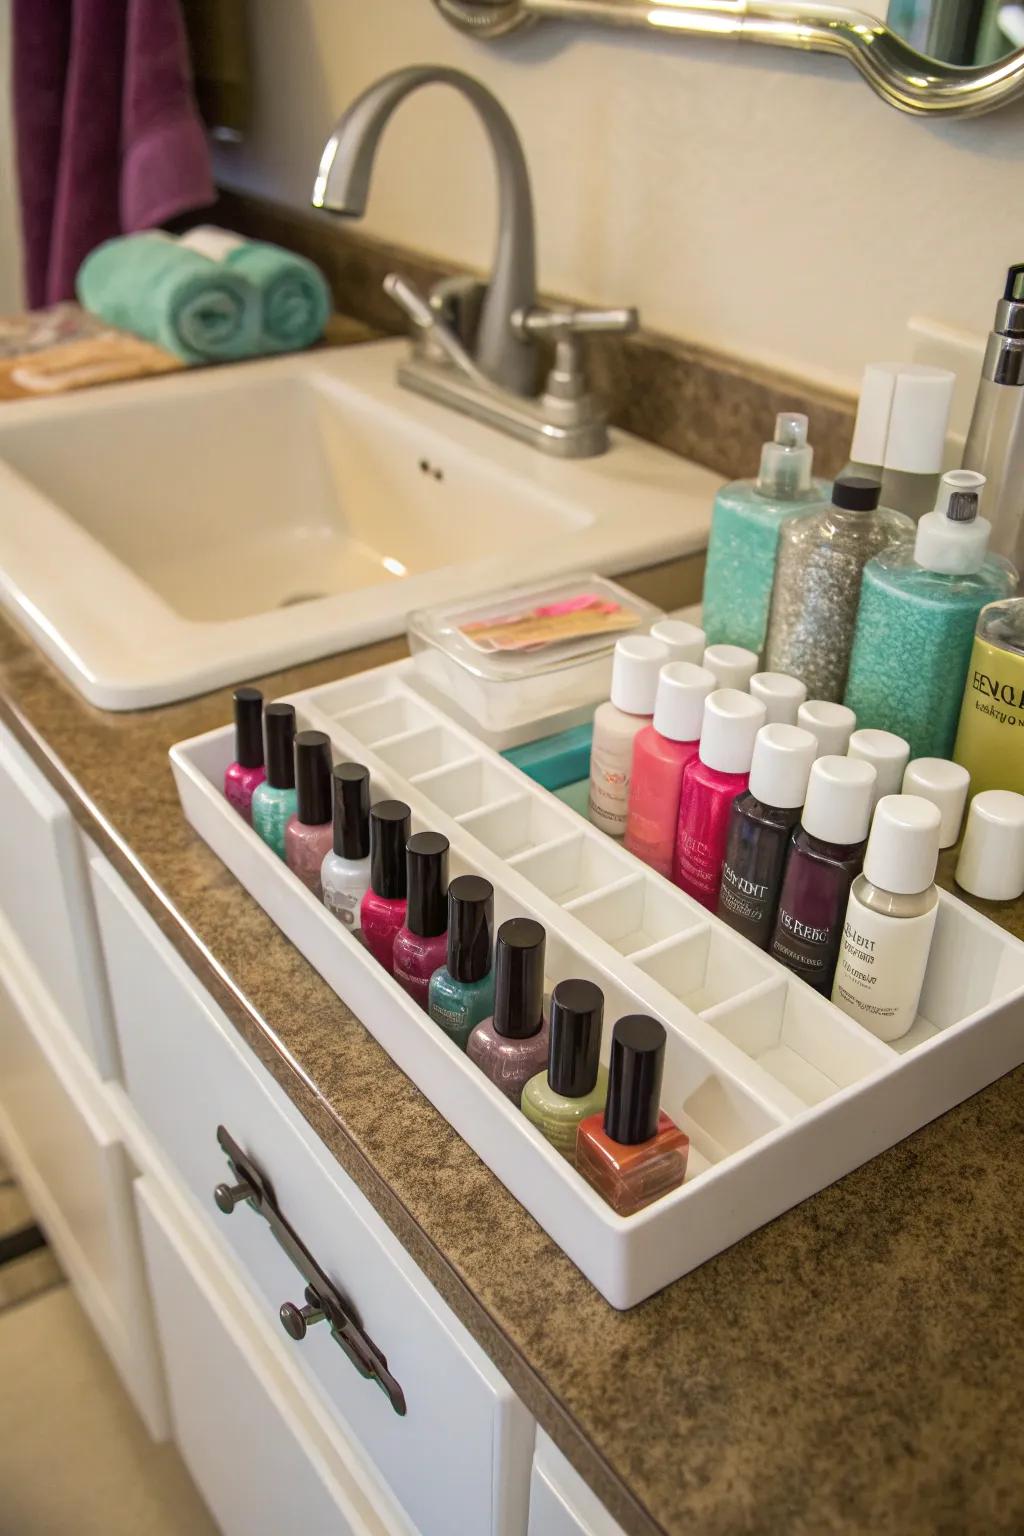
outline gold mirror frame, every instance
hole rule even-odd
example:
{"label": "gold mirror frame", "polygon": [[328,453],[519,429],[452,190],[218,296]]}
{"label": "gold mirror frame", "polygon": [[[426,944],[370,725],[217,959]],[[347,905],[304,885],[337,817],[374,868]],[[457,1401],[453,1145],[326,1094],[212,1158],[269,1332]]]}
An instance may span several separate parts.
{"label": "gold mirror frame", "polygon": [[958,67],[923,55],[870,14],[843,6],[820,5],[814,8],[781,0],[707,0],[684,4],[684,0],[433,0],[438,10],[455,28],[483,39],[497,38],[546,19],[652,30],[654,34],[736,40],[841,56],[850,62],[886,102],[902,111],[918,115],[976,116],[993,110],[1024,93],[1024,48],[986,66]]}

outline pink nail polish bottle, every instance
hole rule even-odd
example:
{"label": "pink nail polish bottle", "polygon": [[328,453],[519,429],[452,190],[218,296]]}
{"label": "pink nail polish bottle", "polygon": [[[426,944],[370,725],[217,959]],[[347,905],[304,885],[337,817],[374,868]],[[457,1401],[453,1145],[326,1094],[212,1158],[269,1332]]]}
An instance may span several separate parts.
{"label": "pink nail polish bottle", "polygon": [[659,676],[653,723],[643,728],[636,737],[631,768],[625,848],[666,877],[671,877],[673,864],[683,772],[688,762],[697,754],[705,701],[717,685],[713,673],[693,663],[679,662],[663,666]]}
{"label": "pink nail polish bottle", "polygon": [[407,907],[405,923],[396,935],[393,952],[393,974],[409,995],[426,1011],[428,1005],[429,983],[434,972],[445,965],[447,955],[448,883],[448,840],[443,834],[427,831],[410,836],[407,846]]}
{"label": "pink nail polish bottle", "polygon": [[235,733],[235,759],[226,769],[224,779],[224,793],[230,804],[251,826],[251,803],[253,792],[266,776],[263,737],[263,696],[259,689],[240,686],[233,694]]}
{"label": "pink nail polish bottle", "polygon": [[285,859],[288,866],[320,901],[323,896],[321,874],[323,861],[333,842],[333,826],[331,792],[332,755],[329,737],[321,731],[310,730],[298,733],[294,740],[295,775],[297,796],[295,813],[290,817],[285,830]]}
{"label": "pink nail polish bottle", "polygon": [[767,716],[764,703],[735,689],[721,687],[707,696],[698,755],[691,759],[683,773],[673,877],[677,885],[712,911],[716,910],[722,876],[730,812],[733,800],[747,789],[755,739]]}
{"label": "pink nail polish bottle", "polygon": [[395,937],[406,922],[407,871],[406,846],[409,839],[411,811],[404,802],[388,800],[372,805],[370,812],[370,885],[360,904],[360,925],[365,943],[378,962],[390,973],[393,969],[393,952]]}

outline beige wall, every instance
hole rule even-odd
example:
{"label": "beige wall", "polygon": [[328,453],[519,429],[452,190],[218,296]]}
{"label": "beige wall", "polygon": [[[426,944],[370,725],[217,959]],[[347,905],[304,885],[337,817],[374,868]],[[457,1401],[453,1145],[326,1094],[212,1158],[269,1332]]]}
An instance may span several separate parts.
{"label": "beige wall", "polygon": [[[487,46],[463,37],[443,23],[428,0],[251,0],[255,28],[258,120],[247,144],[218,151],[225,182],[305,206],[320,150],[336,114],[359,90],[386,71],[413,62],[441,62],[477,73],[500,96],[521,129],[532,170],[537,208],[541,281],[549,288],[606,303],[637,302],[649,326],[805,374],[852,386],[866,358],[906,354],[904,327],[912,312],[975,331],[987,330],[1004,266],[1024,257],[1024,105],[978,121],[936,125],[888,109],[842,62],[718,43],[692,44],[559,24]],[[479,264],[488,262],[494,207],[486,148],[468,109],[449,92],[437,87],[404,105],[384,140],[365,227],[376,234]]]}
{"label": "beige wall", "polygon": [[0,313],[18,311],[22,295],[19,236],[13,164],[12,128],[10,114],[10,0],[0,0]]}

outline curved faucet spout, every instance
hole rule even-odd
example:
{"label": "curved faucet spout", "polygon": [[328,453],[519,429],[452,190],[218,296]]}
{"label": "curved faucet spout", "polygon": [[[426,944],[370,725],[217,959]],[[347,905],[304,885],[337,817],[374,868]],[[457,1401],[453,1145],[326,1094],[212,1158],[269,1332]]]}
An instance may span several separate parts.
{"label": "curved faucet spout", "polygon": [[517,337],[511,318],[518,311],[529,311],[536,302],[533,208],[528,169],[515,126],[497,99],[476,79],[458,70],[437,66],[417,66],[394,71],[366,90],[339,118],[321,158],[312,196],[313,206],[356,218],[364,215],[373,165],[382,132],[395,109],[410,93],[427,84],[449,84],[473,104],[491,142],[498,180],[499,227],[492,272],[482,307],[472,353],[479,367],[491,380],[520,395],[532,394],[536,386],[536,353],[533,343]]}

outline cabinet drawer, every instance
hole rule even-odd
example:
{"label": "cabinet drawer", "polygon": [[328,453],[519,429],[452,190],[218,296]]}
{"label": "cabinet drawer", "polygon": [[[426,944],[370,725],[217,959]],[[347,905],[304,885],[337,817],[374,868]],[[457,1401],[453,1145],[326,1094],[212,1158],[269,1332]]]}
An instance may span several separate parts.
{"label": "cabinet drawer", "polygon": [[72,1060],[74,1045],[57,1032],[65,1027],[53,1016],[45,1029],[39,1026],[48,1004],[33,995],[34,974],[14,967],[5,924],[0,921],[0,1144],[79,1299],[110,1354],[151,1435],[160,1440],[166,1433],[166,1408],[131,1199],[131,1174],[125,1151],[110,1120],[99,1079],[77,1070]]}
{"label": "cabinet drawer", "polygon": [[84,841],[66,806],[8,731],[0,726],[0,908],[61,1015],[103,1078],[116,1075],[117,1065],[84,854]]}
{"label": "cabinet drawer", "polygon": [[620,1526],[615,1522],[593,1492],[547,1436],[538,1431],[531,1485],[528,1536],[624,1536]]}
{"label": "cabinet drawer", "polygon": [[[215,1133],[221,1124],[272,1185],[277,1204],[323,1271],[349,1300],[404,1392],[407,1413],[399,1417],[382,1391],[358,1374],[324,1323],[310,1328],[305,1339],[288,1346],[317,1380],[353,1437],[363,1446],[423,1536],[451,1536],[455,1527],[475,1536],[520,1536],[525,1531],[533,1424],[521,1403],[356,1188],[244,1045],[231,1025],[107,864],[97,856],[92,868],[125,1083],[136,1110],[224,1242],[229,1245],[273,1320],[284,1301],[302,1305],[304,1282],[263,1218],[244,1201],[226,1216],[213,1206],[213,1189],[232,1178]],[[452,1499],[458,1499],[458,1520],[453,1524]]]}
{"label": "cabinet drawer", "polygon": [[308,1536],[395,1536],[406,1528],[385,1518],[371,1487],[361,1487],[307,1399],[276,1338],[252,1311],[252,1302],[176,1214],[162,1188],[145,1177],[135,1184],[141,1231],[169,1393],[175,1441],[224,1536],[278,1536],[289,1530]]}

